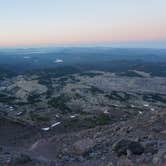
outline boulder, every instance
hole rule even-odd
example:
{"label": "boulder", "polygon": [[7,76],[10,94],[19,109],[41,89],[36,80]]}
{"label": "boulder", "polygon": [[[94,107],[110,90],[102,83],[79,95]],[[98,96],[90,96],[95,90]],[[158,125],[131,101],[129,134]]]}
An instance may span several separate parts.
{"label": "boulder", "polygon": [[92,149],[95,145],[95,141],[91,139],[87,138],[88,139],[83,139],[76,142],[72,145],[72,153],[76,155],[84,155]]}
{"label": "boulder", "polygon": [[144,147],[138,142],[133,141],[125,139],[122,139],[113,144],[112,148],[115,153],[119,156],[123,155],[127,155],[127,151],[129,150],[132,154],[139,155],[141,155],[144,151]]}

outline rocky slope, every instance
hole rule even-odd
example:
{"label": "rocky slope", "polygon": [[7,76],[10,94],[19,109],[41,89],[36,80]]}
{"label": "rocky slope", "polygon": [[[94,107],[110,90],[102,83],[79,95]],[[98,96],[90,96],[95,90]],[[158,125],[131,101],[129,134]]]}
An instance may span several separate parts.
{"label": "rocky slope", "polygon": [[166,164],[166,111],[165,113],[166,95],[165,78],[157,77],[151,77],[149,74],[136,71],[137,75],[133,77],[125,76],[121,76],[111,73],[95,71],[57,77],[52,76],[45,78],[46,73],[17,76],[11,79],[5,80],[1,83],[0,96],[0,166],[56,166],[91,166],[128,166],[132,165],[155,166],[162,166]]}

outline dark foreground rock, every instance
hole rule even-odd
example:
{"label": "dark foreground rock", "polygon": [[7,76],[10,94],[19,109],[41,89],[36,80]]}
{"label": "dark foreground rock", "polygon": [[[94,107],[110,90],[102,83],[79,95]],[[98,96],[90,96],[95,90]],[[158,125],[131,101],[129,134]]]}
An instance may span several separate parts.
{"label": "dark foreground rock", "polygon": [[139,155],[141,155],[144,151],[144,149],[142,145],[138,142],[133,141],[124,139],[121,140],[117,142],[113,145],[113,149],[118,156],[124,155],[128,155],[127,154],[128,149],[132,154]]}

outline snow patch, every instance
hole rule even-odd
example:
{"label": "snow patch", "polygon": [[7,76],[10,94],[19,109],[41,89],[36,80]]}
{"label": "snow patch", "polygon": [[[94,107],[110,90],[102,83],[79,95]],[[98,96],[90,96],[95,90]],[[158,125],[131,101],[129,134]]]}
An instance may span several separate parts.
{"label": "snow patch", "polygon": [[42,128],[43,131],[49,131],[50,129],[50,127],[45,127],[47,128]]}
{"label": "snow patch", "polygon": [[61,122],[57,122],[53,124],[52,123],[51,128],[52,128],[60,124],[61,124]]}
{"label": "snow patch", "polygon": [[153,108],[149,109],[152,111],[155,111],[155,109]]}
{"label": "snow patch", "polygon": [[108,110],[106,110],[105,109],[104,114],[109,114]]}
{"label": "snow patch", "polygon": [[77,116],[75,115],[71,115],[70,118],[75,118]]}
{"label": "snow patch", "polygon": [[135,105],[132,104],[131,107],[134,108],[135,108]]}
{"label": "snow patch", "polygon": [[149,104],[144,104],[145,107],[149,107]]}
{"label": "snow patch", "polygon": [[142,115],[144,113],[142,111],[138,111],[140,112],[138,113]]}
{"label": "snow patch", "polygon": [[41,130],[46,131],[48,131],[52,128],[60,124],[61,124],[61,122],[57,122],[53,124],[49,127],[41,128]]}
{"label": "snow patch", "polygon": [[15,115],[19,116],[24,112],[19,112]]}
{"label": "snow patch", "polygon": [[53,62],[58,63],[62,63],[65,62],[61,59],[57,59]]}

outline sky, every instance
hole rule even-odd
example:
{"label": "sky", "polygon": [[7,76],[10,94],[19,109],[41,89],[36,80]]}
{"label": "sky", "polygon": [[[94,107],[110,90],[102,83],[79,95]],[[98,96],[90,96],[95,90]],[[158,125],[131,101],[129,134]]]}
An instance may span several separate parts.
{"label": "sky", "polygon": [[154,44],[155,42],[159,43],[161,42],[163,47],[163,40],[166,45],[166,0],[0,0],[0,46],[10,46],[33,45],[71,44],[81,44],[96,43],[100,44],[117,43],[128,43],[132,44],[132,42],[145,43],[149,42]]}

